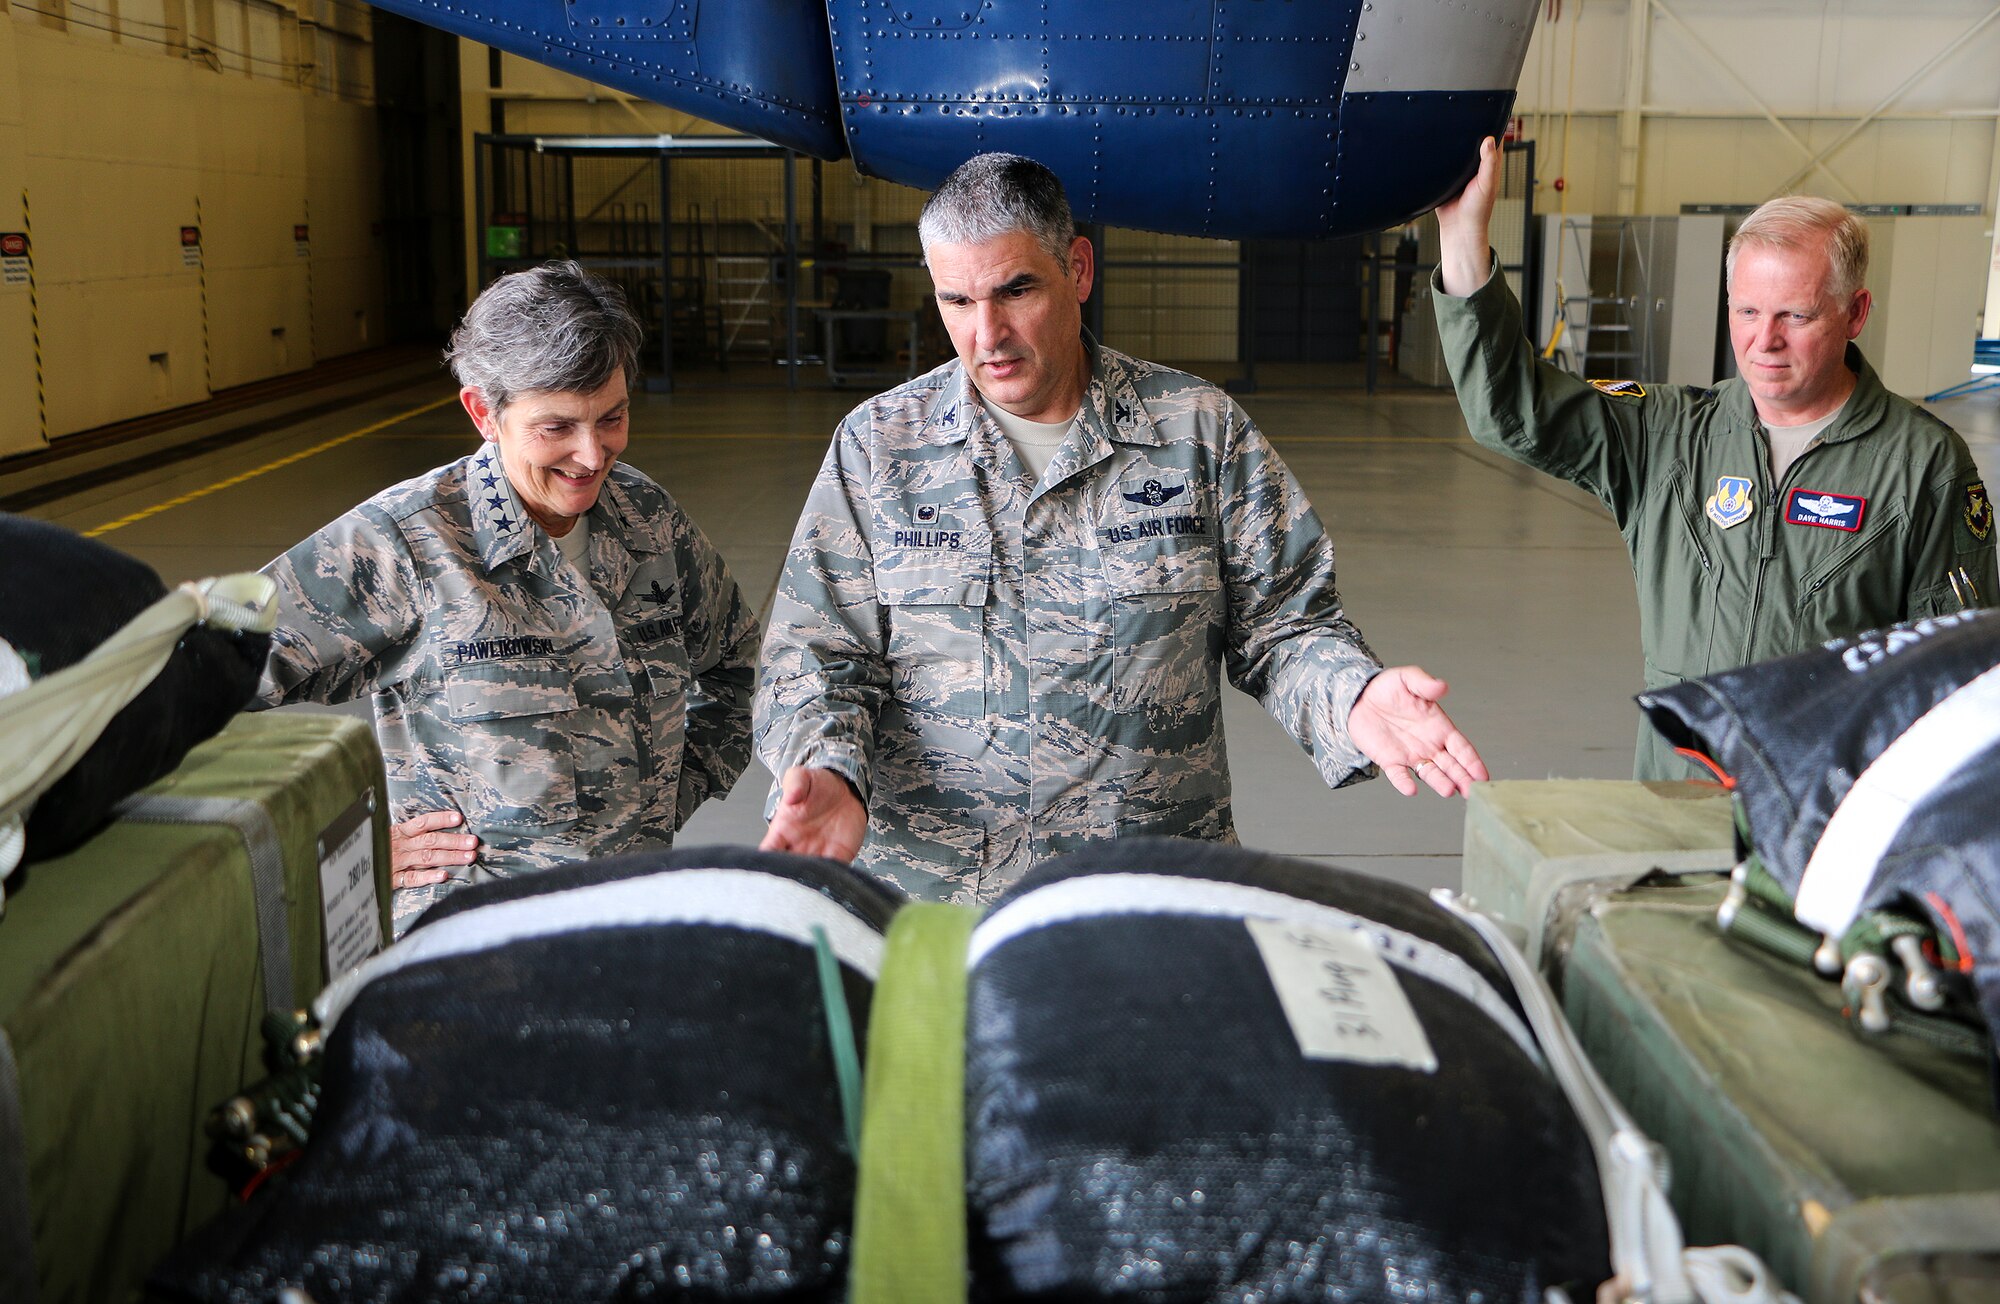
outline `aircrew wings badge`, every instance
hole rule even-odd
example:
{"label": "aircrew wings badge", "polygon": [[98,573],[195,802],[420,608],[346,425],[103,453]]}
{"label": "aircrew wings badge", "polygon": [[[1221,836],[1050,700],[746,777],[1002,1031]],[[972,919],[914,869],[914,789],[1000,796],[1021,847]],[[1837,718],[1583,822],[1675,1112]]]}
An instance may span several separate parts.
{"label": "aircrew wings badge", "polygon": [[1984,541],[1990,536],[1993,524],[1993,514],[1992,505],[1981,482],[1976,482],[1966,488],[1967,503],[1964,513],[1965,524],[1977,540]]}
{"label": "aircrew wings badge", "polygon": [[1615,380],[1593,379],[1587,382],[1601,392],[1614,397],[1639,399],[1646,397],[1646,390],[1642,384],[1633,380]]}
{"label": "aircrew wings badge", "polygon": [[1752,499],[1753,481],[1744,477],[1722,476],[1718,478],[1715,492],[1705,502],[1705,513],[1723,529],[1727,530],[1747,520],[1752,513],[1754,504]]}
{"label": "aircrew wings badge", "polygon": [[1124,489],[1123,496],[1127,501],[1140,506],[1158,508],[1172,501],[1185,491],[1185,482],[1163,485],[1159,479],[1149,478],[1134,491]]}

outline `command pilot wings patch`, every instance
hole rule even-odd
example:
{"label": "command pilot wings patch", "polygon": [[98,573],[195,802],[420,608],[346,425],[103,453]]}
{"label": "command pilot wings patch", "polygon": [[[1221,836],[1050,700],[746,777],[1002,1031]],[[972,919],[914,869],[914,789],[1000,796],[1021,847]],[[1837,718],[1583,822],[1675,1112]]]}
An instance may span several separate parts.
{"label": "command pilot wings patch", "polygon": [[1641,383],[1633,380],[1615,380],[1593,379],[1588,381],[1590,385],[1609,396],[1625,398],[1644,398],[1647,392]]}
{"label": "command pilot wings patch", "polygon": [[1785,518],[1787,524],[1830,528],[1848,532],[1859,531],[1868,501],[1864,497],[1795,488],[1787,496]]}
{"label": "command pilot wings patch", "polygon": [[1127,501],[1137,505],[1157,508],[1172,501],[1184,493],[1186,489],[1185,481],[1164,486],[1159,479],[1147,479],[1137,491],[1123,491],[1123,496]]}

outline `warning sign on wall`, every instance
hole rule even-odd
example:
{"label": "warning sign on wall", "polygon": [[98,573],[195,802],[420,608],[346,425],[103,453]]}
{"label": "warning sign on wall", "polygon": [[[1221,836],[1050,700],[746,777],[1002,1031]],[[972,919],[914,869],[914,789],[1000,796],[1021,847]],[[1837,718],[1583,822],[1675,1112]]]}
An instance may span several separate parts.
{"label": "warning sign on wall", "polygon": [[307,224],[295,224],[293,230],[295,245],[295,255],[301,258],[310,257],[309,228]]}
{"label": "warning sign on wall", "polygon": [[11,285],[24,285],[29,283],[31,276],[29,241],[26,233],[0,233],[0,284]]}
{"label": "warning sign on wall", "polygon": [[200,228],[196,226],[181,226],[180,231],[180,241],[183,265],[190,268],[198,268],[202,266],[202,254]]}

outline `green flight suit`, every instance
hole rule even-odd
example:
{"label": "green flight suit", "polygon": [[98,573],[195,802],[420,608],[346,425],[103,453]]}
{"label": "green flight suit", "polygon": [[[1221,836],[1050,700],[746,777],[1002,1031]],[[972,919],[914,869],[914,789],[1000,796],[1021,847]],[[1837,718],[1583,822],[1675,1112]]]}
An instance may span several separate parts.
{"label": "green flight suit", "polygon": [[[1993,603],[1999,591],[1990,505],[1965,442],[1945,423],[1888,391],[1852,344],[1845,356],[1858,381],[1837,421],[1772,485],[1767,439],[1745,384],[1734,377],[1709,390],[1584,380],[1538,359],[1523,333],[1520,306],[1498,272],[1469,297],[1455,298],[1433,283],[1440,338],[1470,433],[1482,445],[1595,493],[1608,506],[1628,546],[1637,585],[1647,689],[1790,653],[1867,629]],[[1642,723],[1635,770],[1639,779],[1695,777],[1697,772]]]}

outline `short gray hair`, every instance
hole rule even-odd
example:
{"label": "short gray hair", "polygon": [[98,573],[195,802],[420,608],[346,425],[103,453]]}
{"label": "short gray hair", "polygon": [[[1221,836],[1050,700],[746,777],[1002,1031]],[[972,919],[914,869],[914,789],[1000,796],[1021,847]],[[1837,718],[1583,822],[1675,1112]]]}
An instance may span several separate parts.
{"label": "short gray hair", "polygon": [[479,389],[497,414],[520,394],[535,391],[592,393],[622,374],[629,386],[636,379],[643,329],[617,285],[593,275],[571,259],[501,276],[479,295],[450,339],[445,356],[460,384]]}
{"label": "short gray hair", "polygon": [[1748,244],[1767,249],[1796,251],[1811,250],[1823,240],[1830,264],[1826,292],[1832,299],[1845,302],[1863,287],[1869,259],[1869,236],[1865,222],[1835,200],[1815,196],[1793,195],[1767,201],[1746,218],[1730,241],[1726,262],[1726,276],[1732,279],[1738,252]]}
{"label": "short gray hair", "polygon": [[1075,231],[1074,220],[1060,179],[1045,165],[1020,155],[994,152],[974,156],[951,173],[924,206],[917,227],[926,253],[935,244],[979,244],[1020,231],[1028,234],[1067,271]]}

